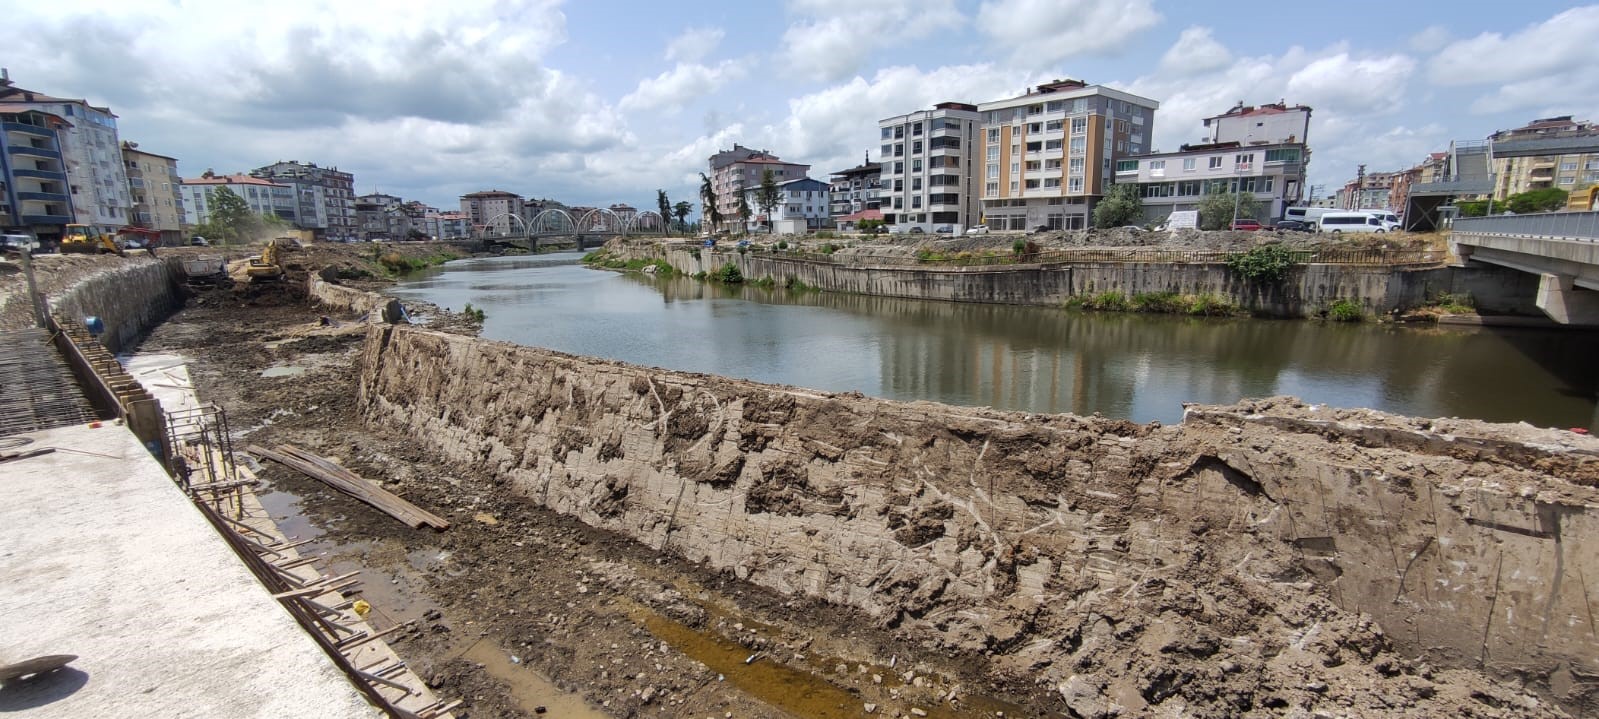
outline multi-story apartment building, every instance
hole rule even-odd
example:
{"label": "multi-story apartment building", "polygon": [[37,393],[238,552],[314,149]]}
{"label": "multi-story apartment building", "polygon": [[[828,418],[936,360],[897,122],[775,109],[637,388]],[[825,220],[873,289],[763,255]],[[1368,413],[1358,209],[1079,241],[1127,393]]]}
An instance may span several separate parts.
{"label": "multi-story apartment building", "polygon": [[435,236],[440,239],[466,238],[471,236],[471,225],[470,218],[465,212],[440,212],[430,216],[430,222],[436,223],[437,229]]}
{"label": "multi-story apartment building", "polygon": [[909,231],[912,227],[929,232],[946,225],[956,230],[977,222],[982,208],[975,171],[981,117],[976,106],[958,102],[944,102],[931,108],[880,120],[881,153],[880,158],[880,210],[891,231]]}
{"label": "multi-story apartment building", "polygon": [[136,226],[160,231],[162,244],[173,245],[180,243],[185,221],[179,189],[182,183],[177,169],[178,159],[138,149],[138,143],[124,141],[121,145],[132,205],[127,222]]}
{"label": "multi-story apartment building", "polygon": [[241,174],[218,176],[208,170],[200,177],[181,180],[180,191],[185,221],[191,225],[203,224],[210,220],[210,198],[216,188],[225,187],[244,200],[253,213],[274,215],[292,223],[296,210],[296,196],[293,186],[274,182],[250,175]]}
{"label": "multi-story apartment building", "polygon": [[[1525,157],[1494,157],[1494,199],[1500,202],[1512,195],[1536,189],[1558,188],[1569,192],[1599,183],[1599,153],[1578,153]],[[1571,115],[1538,119],[1520,128],[1496,132],[1490,136],[1491,144],[1521,140],[1575,138],[1599,136],[1599,124],[1586,121],[1574,121]]]}
{"label": "multi-story apartment building", "polygon": [[524,209],[524,200],[519,194],[497,190],[470,193],[460,197],[461,212],[468,217],[473,228],[485,234],[498,236],[523,234],[526,221],[522,216]]}
{"label": "multi-story apartment building", "polygon": [[355,197],[355,206],[357,221],[357,237],[361,240],[402,240],[408,237],[410,226],[409,220],[402,210],[403,198],[383,193],[372,193]]}
{"label": "multi-story apartment building", "polygon": [[114,232],[126,225],[131,202],[127,180],[121,156],[116,117],[108,108],[90,105],[86,100],[56,97],[15,87],[7,74],[0,73],[0,113],[17,114],[31,110],[59,116],[66,126],[57,131],[60,159],[66,171],[70,207],[76,223],[92,225],[102,232]]}
{"label": "multi-story apartment building", "polygon": [[777,183],[779,201],[769,216],[760,206],[758,201],[759,185],[743,190],[752,212],[752,218],[745,230],[750,231],[769,226],[777,232],[797,233],[826,227],[828,219],[829,187],[827,183],[807,177],[803,177]]}
{"label": "multi-story apartment building", "polygon": [[864,219],[883,219],[880,210],[881,180],[881,163],[870,162],[868,154],[861,165],[832,173],[831,178],[829,214],[831,226],[849,229],[853,229],[858,222]]}
{"label": "multi-story apartment building", "polygon": [[70,123],[58,115],[36,110],[0,111],[0,231],[29,233],[46,246],[52,246],[61,239],[65,225],[76,221],[62,145]]}
{"label": "multi-story apartment building", "polygon": [[1087,228],[1094,206],[1112,180],[1116,160],[1148,152],[1159,102],[1115,89],[1074,80],[1062,80],[1038,86],[1023,96],[979,104],[982,115],[982,187],[983,219],[991,229],[1004,230]]}
{"label": "multi-story apartment building", "polygon": [[1308,135],[1311,108],[1280,103],[1252,107],[1239,104],[1225,113],[1204,119],[1208,142],[1198,145],[1184,145],[1176,152],[1146,154],[1116,160],[1115,183],[1137,182],[1146,221],[1160,221],[1175,210],[1194,210],[1203,194],[1249,192],[1257,199],[1257,219],[1264,221],[1282,217],[1285,209],[1302,200],[1310,151],[1304,140]]}
{"label": "multi-story apartment building", "polygon": [[724,224],[737,222],[738,197],[748,189],[759,186],[766,171],[770,170],[777,182],[806,177],[810,169],[810,165],[787,162],[764,150],[755,150],[735,144],[732,150],[723,150],[709,158],[710,178],[720,212],[725,219]]}
{"label": "multi-story apartment building", "polygon": [[296,195],[296,213],[293,221],[302,229],[311,230],[316,238],[333,241],[349,241],[357,239],[354,182],[353,174],[339,171],[336,167],[323,168],[313,163],[294,161],[281,161],[250,171],[252,176],[291,186]]}

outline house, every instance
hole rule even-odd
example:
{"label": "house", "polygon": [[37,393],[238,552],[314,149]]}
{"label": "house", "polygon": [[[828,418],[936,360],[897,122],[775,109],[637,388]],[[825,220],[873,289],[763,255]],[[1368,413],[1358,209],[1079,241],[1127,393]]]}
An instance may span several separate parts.
{"label": "house", "polygon": [[[806,177],[811,166],[805,164],[786,162],[764,150],[755,150],[735,144],[733,149],[720,151],[709,158],[708,164],[712,186],[724,224],[738,222],[738,196],[747,190],[758,187],[767,171],[771,171],[776,181],[783,182],[793,179]],[[702,197],[702,213],[708,218],[710,213],[705,210]]]}
{"label": "house", "polygon": [[296,198],[293,186],[243,174],[219,176],[208,170],[199,177],[181,180],[179,188],[186,220],[192,225],[203,224],[211,220],[211,198],[217,188],[224,187],[244,200],[252,213],[273,215],[292,222],[296,211]]}
{"label": "house", "polygon": [[133,226],[160,231],[163,244],[174,245],[181,242],[185,222],[180,190],[182,181],[177,172],[177,159],[139,149],[138,143],[123,141],[121,145],[121,152],[129,187],[131,203],[128,220]]}
{"label": "house", "polygon": [[758,201],[759,186],[744,190],[746,199],[754,214],[751,223],[744,229],[751,231],[764,226],[777,233],[797,234],[826,227],[829,219],[829,184],[807,177],[777,183],[779,201],[769,216]]}
{"label": "house", "polygon": [[[870,162],[869,155],[861,165],[833,173],[831,177],[829,214],[832,226],[839,227],[846,217],[856,216],[850,221],[852,230],[854,223],[861,219],[860,213],[869,210],[879,210],[881,198],[881,163]],[[880,211],[876,218],[881,219]]]}

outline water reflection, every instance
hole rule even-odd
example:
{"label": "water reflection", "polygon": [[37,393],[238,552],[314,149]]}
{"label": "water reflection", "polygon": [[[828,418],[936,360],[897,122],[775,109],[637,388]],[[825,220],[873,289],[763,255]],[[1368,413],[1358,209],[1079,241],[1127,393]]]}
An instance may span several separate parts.
{"label": "water reflection", "polygon": [[1583,360],[1599,348],[1599,341],[1586,334],[1520,330],[1492,331],[1153,316],[1080,314],[1045,308],[930,302],[827,293],[799,293],[594,271],[575,265],[577,253],[458,262],[399,286],[393,293],[458,308],[469,302],[488,311],[484,336],[644,364],[902,399],[919,399],[1038,412],[1095,412],[1142,421],[1180,419],[1182,402],[1229,403],[1243,397],[1289,394],[1338,406],[1361,406],[1426,416],[1458,416],[1566,427],[1594,425],[1596,382]]}

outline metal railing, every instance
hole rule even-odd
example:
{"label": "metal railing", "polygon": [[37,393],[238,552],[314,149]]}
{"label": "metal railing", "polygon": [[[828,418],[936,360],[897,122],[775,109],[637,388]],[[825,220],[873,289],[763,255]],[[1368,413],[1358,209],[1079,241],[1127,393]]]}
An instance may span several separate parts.
{"label": "metal railing", "polygon": [[[1153,248],[1091,248],[1055,250],[1019,255],[1013,253],[890,255],[829,254],[776,251],[760,248],[756,252],[802,261],[852,267],[980,267],[1014,265],[1057,265],[1098,263],[1225,264],[1240,252],[1209,250],[1177,250]],[[1326,264],[1384,266],[1437,264],[1445,259],[1442,252],[1422,250],[1349,249],[1297,250],[1291,252],[1295,264]]]}
{"label": "metal railing", "polygon": [[1520,215],[1500,215],[1484,217],[1456,218],[1453,223],[1453,232],[1460,233],[1589,241],[1599,241],[1599,211],[1561,212]]}

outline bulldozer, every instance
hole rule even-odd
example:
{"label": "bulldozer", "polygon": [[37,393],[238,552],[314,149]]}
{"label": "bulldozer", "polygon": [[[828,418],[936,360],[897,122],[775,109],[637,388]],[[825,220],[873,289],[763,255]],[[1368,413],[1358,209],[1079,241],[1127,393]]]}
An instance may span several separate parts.
{"label": "bulldozer", "polygon": [[78,253],[93,254],[112,253],[125,257],[123,249],[115,240],[113,235],[104,233],[89,225],[83,224],[67,224],[59,247],[62,253]]}
{"label": "bulldozer", "polygon": [[272,239],[266,246],[260,255],[250,257],[246,269],[246,273],[251,283],[276,282],[281,281],[285,274],[280,255],[283,250],[282,239]]}

